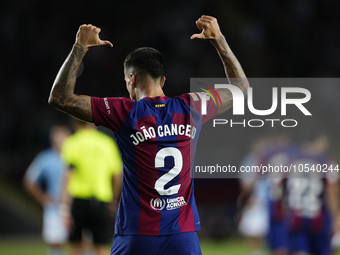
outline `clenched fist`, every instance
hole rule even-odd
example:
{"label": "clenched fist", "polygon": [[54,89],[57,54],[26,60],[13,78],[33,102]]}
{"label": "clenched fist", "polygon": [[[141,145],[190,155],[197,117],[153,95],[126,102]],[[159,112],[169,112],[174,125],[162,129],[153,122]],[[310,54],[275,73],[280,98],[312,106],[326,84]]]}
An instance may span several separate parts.
{"label": "clenched fist", "polygon": [[76,36],[76,43],[81,45],[85,48],[87,49],[93,47],[99,46],[108,45],[113,48],[113,44],[109,41],[104,41],[99,38],[99,34],[101,30],[102,29],[95,27],[97,26],[90,25],[92,24],[86,25],[85,24],[80,26]]}
{"label": "clenched fist", "polygon": [[207,40],[217,40],[222,34],[220,30],[219,26],[217,22],[217,19],[211,16],[203,15],[202,16],[202,17],[197,20],[196,23],[197,26],[199,30],[201,30],[203,31],[199,34],[193,34],[191,37],[191,39],[195,39],[195,38]]}

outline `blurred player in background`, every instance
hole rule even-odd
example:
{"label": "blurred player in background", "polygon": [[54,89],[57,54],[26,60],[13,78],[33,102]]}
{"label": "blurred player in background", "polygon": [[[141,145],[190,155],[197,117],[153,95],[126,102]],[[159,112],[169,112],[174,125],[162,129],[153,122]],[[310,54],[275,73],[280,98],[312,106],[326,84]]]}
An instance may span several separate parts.
{"label": "blurred player in background", "polygon": [[[239,224],[239,230],[242,235],[246,237],[251,249],[251,255],[259,255],[264,254],[265,241],[268,231],[268,226],[269,222],[267,206],[268,197],[268,179],[264,177],[261,173],[255,172],[243,172],[240,176],[241,193],[238,200],[241,212],[241,216]],[[269,141],[271,140],[266,137],[260,137],[251,142],[250,151],[242,160],[240,166],[259,166],[264,155],[270,145]]]}
{"label": "blurred player in background", "polygon": [[[269,226],[267,238],[268,245],[273,254],[280,255],[284,255],[288,254],[289,250],[288,234],[287,215],[285,208],[283,192],[284,192],[284,185],[283,181],[287,174],[282,171],[272,172],[267,174],[269,193],[268,199],[269,221]],[[274,168],[276,167],[287,166],[290,162],[293,156],[297,154],[299,150],[297,146],[291,142],[290,135],[284,130],[276,130],[271,139],[272,139],[273,144],[266,153],[262,160],[261,164],[265,166]]]}
{"label": "blurred player in background", "polygon": [[24,178],[24,185],[27,191],[42,205],[44,210],[43,215],[43,239],[49,246],[50,250],[48,254],[53,255],[62,255],[62,245],[67,239],[67,231],[59,211],[59,204],[62,191],[62,182],[66,167],[61,158],[60,151],[64,140],[70,135],[70,131],[68,127],[60,125],[56,125],[51,128],[50,135],[51,148],[39,153],[28,168]]}
{"label": "blurred player in background", "polygon": [[65,179],[65,187],[62,205],[70,233],[69,239],[70,243],[70,255],[80,255],[87,249],[85,239],[85,231],[91,231],[95,253],[98,255],[108,254],[108,244],[113,234],[113,215],[112,210],[113,204],[117,206],[121,194],[122,172],[122,163],[118,147],[112,138],[97,130],[93,124],[80,121],[74,119],[76,132],[67,138],[62,148],[62,155],[69,168],[68,174]]}
{"label": "blurred player in background", "polygon": [[312,136],[302,144],[301,151],[298,155],[294,156],[291,162],[297,169],[286,181],[286,188],[285,197],[287,202],[289,235],[289,248],[291,253],[296,254],[307,254],[328,255],[332,254],[331,245],[332,233],[339,233],[340,221],[338,177],[338,168],[336,164],[330,160],[328,156],[325,154],[329,146],[329,141],[325,135],[321,134],[317,134]]}
{"label": "blurred player in background", "polygon": [[[77,71],[84,56],[88,49],[95,46],[108,45],[112,46],[111,42],[99,40],[100,29],[91,25],[82,25],[79,30],[72,50],[58,74],[50,94],[49,103],[56,108],[82,120],[105,126],[113,131],[122,154],[124,166],[122,195],[118,212],[111,254],[165,255],[170,254],[201,254],[196,231],[200,229],[200,223],[193,192],[193,181],[191,174],[193,159],[191,152],[195,152],[201,125],[218,114],[224,112],[232,106],[232,95],[228,89],[216,89],[221,98],[222,104],[215,105],[207,93],[188,93],[175,98],[170,98],[165,95],[162,89],[165,82],[163,57],[157,50],[150,48],[140,48],[133,51],[125,58],[124,67],[126,86],[131,98],[99,98],[74,94]],[[232,84],[239,87],[245,95],[249,85],[241,66],[230,49],[214,17],[204,15],[195,23],[202,33],[192,35],[191,40],[196,38],[210,41],[216,49],[223,63],[228,78],[233,78]],[[203,115],[201,111],[203,99],[207,99],[207,114]]]}

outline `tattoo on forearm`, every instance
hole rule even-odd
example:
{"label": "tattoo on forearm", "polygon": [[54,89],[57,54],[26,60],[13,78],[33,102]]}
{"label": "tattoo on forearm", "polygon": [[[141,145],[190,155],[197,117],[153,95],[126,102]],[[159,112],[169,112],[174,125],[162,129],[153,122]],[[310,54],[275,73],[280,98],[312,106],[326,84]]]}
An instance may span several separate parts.
{"label": "tattoo on forearm", "polygon": [[59,71],[52,88],[49,101],[51,105],[62,111],[67,113],[77,118],[87,121],[92,122],[92,116],[91,101],[90,97],[86,96],[79,96],[74,94],[74,90],[76,82],[76,75],[82,60],[86,52],[82,45],[75,44],[71,52],[65,61],[63,65]]}
{"label": "tattoo on forearm", "polygon": [[233,54],[226,41],[223,35],[214,42],[214,45],[217,50],[224,65],[226,74],[228,78],[246,78],[242,68],[234,54]]}
{"label": "tattoo on forearm", "polygon": [[[226,75],[230,82],[234,85],[238,86],[243,92],[246,97],[249,84],[245,74],[240,64],[235,56],[229,47],[223,35],[216,40],[217,41],[212,41],[212,43],[216,49],[223,63]],[[230,108],[232,105],[233,100],[230,91],[227,89],[222,89],[218,91],[218,92],[221,97],[223,103],[218,112],[221,113]]]}

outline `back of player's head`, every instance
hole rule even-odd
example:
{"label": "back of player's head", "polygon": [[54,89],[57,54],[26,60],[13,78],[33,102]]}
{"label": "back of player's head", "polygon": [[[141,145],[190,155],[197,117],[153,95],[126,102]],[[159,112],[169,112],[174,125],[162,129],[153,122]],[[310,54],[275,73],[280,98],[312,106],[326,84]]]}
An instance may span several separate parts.
{"label": "back of player's head", "polygon": [[50,142],[52,146],[59,150],[61,148],[62,144],[66,138],[67,137],[71,134],[70,128],[67,126],[63,124],[56,124],[52,126],[50,130]]}
{"label": "back of player's head", "polygon": [[80,119],[72,118],[72,124],[73,128],[77,131],[83,129],[95,129],[95,125],[93,123],[89,123],[81,120]]}
{"label": "back of player's head", "polygon": [[141,47],[143,48],[138,48],[129,53],[126,58],[124,62],[124,69],[126,70],[132,68],[134,72],[141,75],[145,74],[149,74],[152,78],[157,79],[155,78],[163,77],[165,72],[165,68],[164,59],[161,53],[155,49],[148,47]]}
{"label": "back of player's head", "polygon": [[308,148],[311,152],[311,150],[315,153],[323,153],[329,149],[330,145],[330,141],[327,135],[321,131],[311,131],[313,130],[310,131],[305,133],[303,137],[302,135],[302,145],[304,148]]}
{"label": "back of player's head", "polygon": [[310,131],[304,131],[304,132],[300,137],[301,143],[311,143],[316,142],[321,139],[328,139],[324,132],[320,131],[312,130],[308,130]]}

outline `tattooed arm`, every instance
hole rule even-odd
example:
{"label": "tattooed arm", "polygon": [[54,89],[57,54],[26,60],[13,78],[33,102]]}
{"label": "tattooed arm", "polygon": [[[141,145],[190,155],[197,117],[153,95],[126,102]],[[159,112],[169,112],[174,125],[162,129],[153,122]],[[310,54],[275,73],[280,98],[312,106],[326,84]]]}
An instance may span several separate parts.
{"label": "tattooed arm", "polygon": [[112,47],[112,43],[108,41],[103,41],[99,39],[100,28],[90,25],[81,25],[76,36],[76,41],[71,52],[65,61],[58,73],[51,90],[50,96],[48,101],[50,105],[54,106],[55,108],[81,120],[89,122],[93,122],[91,102],[91,96],[79,95],[74,94],[74,90],[76,82],[76,75],[82,60],[89,48],[98,46],[107,45]]}
{"label": "tattooed arm", "polygon": [[[196,38],[200,39],[209,40],[213,44],[217,51],[223,63],[226,75],[230,83],[240,88],[245,96],[247,96],[247,91],[249,84],[245,74],[240,64],[227,43],[224,36],[221,32],[218,24],[216,18],[209,16],[204,15],[195,22],[199,30],[203,31],[199,34],[195,34],[191,36],[191,40]],[[218,114],[222,113],[232,107],[233,101],[231,92],[227,89],[216,89],[221,99],[223,105],[219,105]]]}

